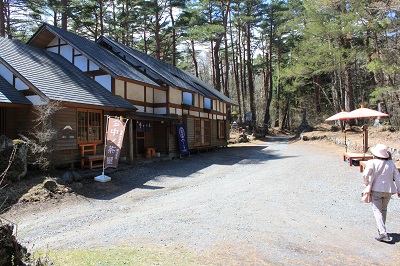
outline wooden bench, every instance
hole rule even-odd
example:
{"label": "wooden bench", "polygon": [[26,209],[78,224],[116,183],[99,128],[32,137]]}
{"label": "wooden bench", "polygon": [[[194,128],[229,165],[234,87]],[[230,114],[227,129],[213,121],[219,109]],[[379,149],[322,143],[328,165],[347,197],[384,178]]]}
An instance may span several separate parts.
{"label": "wooden bench", "polygon": [[96,144],[81,144],[80,146],[79,144],[81,159],[81,168],[85,170],[85,163],[87,160],[88,164],[88,168],[91,169],[96,168],[103,167],[104,155],[101,155],[97,154],[97,149]]}
{"label": "wooden bench", "polygon": [[364,153],[353,153],[347,152],[343,154],[343,159],[345,162],[347,158],[349,161],[350,166],[354,165],[353,164],[353,159],[358,160],[365,161],[373,158],[373,155],[368,154]]}

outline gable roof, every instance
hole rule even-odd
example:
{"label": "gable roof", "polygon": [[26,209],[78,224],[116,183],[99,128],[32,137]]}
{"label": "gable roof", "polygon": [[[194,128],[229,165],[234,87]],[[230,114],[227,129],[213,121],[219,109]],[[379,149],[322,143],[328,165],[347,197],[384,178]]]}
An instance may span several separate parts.
{"label": "gable roof", "polygon": [[56,36],[63,40],[98,65],[105,71],[115,78],[120,77],[137,81],[155,87],[161,87],[151,79],[117,56],[109,51],[104,47],[95,42],[88,39],[67,31],[48,24],[44,23],[39,29],[31,38],[27,43],[37,47],[45,48],[52,39]]}
{"label": "gable roof", "polygon": [[32,103],[20,92],[16,89],[5,79],[0,75],[0,103],[15,104],[31,105]]}
{"label": "gable roof", "polygon": [[201,95],[219,99],[228,103],[235,105],[238,104],[220,92],[193,75],[161,60],[157,59],[137,50],[114,41],[107,37],[102,36],[96,41],[99,43],[104,43],[112,48],[117,53],[123,52],[125,59],[126,60],[135,65],[140,65],[151,71],[155,75],[166,82],[167,84],[201,94]]}
{"label": "gable roof", "polygon": [[121,97],[113,95],[113,94],[94,80],[89,77],[67,60],[61,56],[51,52],[15,41],[9,40],[4,38],[0,38],[0,61],[12,72],[40,96],[47,100],[52,100],[105,107],[110,107],[114,109],[126,109],[135,110],[138,109]]}

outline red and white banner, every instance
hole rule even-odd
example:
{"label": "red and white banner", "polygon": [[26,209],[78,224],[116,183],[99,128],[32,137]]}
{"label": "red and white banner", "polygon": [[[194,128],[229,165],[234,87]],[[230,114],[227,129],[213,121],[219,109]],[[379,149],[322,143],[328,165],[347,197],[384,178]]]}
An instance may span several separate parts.
{"label": "red and white banner", "polygon": [[113,167],[117,167],[120,155],[126,126],[126,121],[125,123],[119,119],[115,118],[108,117],[108,123],[106,140],[105,155],[104,168]]}

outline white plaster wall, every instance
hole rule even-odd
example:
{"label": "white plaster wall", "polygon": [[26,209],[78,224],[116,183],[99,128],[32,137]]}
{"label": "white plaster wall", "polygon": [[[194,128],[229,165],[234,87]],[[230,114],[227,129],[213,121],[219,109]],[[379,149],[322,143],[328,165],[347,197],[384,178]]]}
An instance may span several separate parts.
{"label": "white plaster wall", "polygon": [[84,72],[86,72],[88,68],[88,61],[86,57],[82,55],[80,56],[76,56],[74,60],[74,65],[78,67],[78,68]]}
{"label": "white plaster wall", "polygon": [[183,113],[182,109],[176,109],[176,114],[182,116],[183,114]]}
{"label": "white plaster wall", "polygon": [[89,71],[98,70],[100,69],[94,62],[90,61],[89,62]]}
{"label": "white plaster wall", "polygon": [[195,116],[195,117],[199,117],[199,112],[193,111],[189,111],[189,114]]}
{"label": "white plaster wall", "polygon": [[125,98],[125,90],[124,86],[125,82],[120,80],[115,80],[115,95],[118,95],[124,98]]}
{"label": "white plaster wall", "polygon": [[58,47],[49,47],[51,48],[46,48],[46,50],[54,53],[58,54]]}
{"label": "white plaster wall", "polygon": [[17,78],[16,77],[15,84],[15,88],[18,90],[28,90],[29,88],[30,87],[26,85],[21,79]]}
{"label": "white plaster wall", "polygon": [[182,104],[182,91],[177,89],[171,88],[169,90],[169,94],[170,100],[169,98],[170,103],[177,104]]}
{"label": "white plaster wall", "polygon": [[154,113],[157,114],[167,114],[167,108],[163,107],[165,108],[154,108]]}
{"label": "white plaster wall", "polygon": [[146,107],[146,113],[153,113],[154,112],[154,108],[150,107]]}
{"label": "white plaster wall", "polygon": [[137,112],[145,112],[145,110],[144,106],[141,106],[135,105],[136,108],[138,108]]}
{"label": "white plaster wall", "polygon": [[31,101],[34,105],[42,105],[47,104],[47,103],[44,99],[37,95],[32,95],[34,96],[26,96],[27,99]]}
{"label": "white plaster wall", "polygon": [[144,102],[144,86],[133,83],[129,83],[128,81],[127,86],[127,99],[135,100]]}
{"label": "white plaster wall", "polygon": [[154,103],[165,103],[167,102],[167,98],[166,94],[167,95],[166,91],[156,90],[154,92]]}
{"label": "white plaster wall", "polygon": [[111,91],[111,76],[109,75],[104,75],[100,76],[96,76],[95,79],[98,83],[99,83],[104,87],[110,91]]}
{"label": "white plaster wall", "polygon": [[60,46],[60,55],[61,55],[69,61],[72,62],[73,54],[73,49],[70,45],[66,45],[64,46]]}
{"label": "white plaster wall", "polygon": [[12,85],[13,85],[13,75],[11,71],[6,68],[3,64],[0,64],[0,75],[5,79]]}
{"label": "white plaster wall", "polygon": [[49,46],[53,46],[58,45],[59,41],[59,39],[60,38],[56,37],[47,45]]}
{"label": "white plaster wall", "polygon": [[151,103],[153,103],[154,97],[154,90],[155,89],[146,87],[146,102]]}

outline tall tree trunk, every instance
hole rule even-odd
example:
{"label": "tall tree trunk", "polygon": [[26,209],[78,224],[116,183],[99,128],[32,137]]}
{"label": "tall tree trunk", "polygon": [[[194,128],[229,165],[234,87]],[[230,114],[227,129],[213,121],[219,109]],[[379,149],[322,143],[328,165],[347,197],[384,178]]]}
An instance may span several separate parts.
{"label": "tall tree trunk", "polygon": [[313,83],[314,91],[315,109],[316,113],[318,116],[321,112],[321,75],[319,74],[315,75],[313,75]]}
{"label": "tall tree trunk", "polygon": [[155,14],[155,35],[156,49],[155,54],[157,59],[160,59],[161,57],[161,51],[160,32],[161,28],[160,21],[160,16],[159,11],[158,0],[155,0],[154,2]]}
{"label": "tall tree trunk", "polygon": [[236,90],[237,95],[238,107],[239,108],[238,115],[240,123],[242,121],[241,117],[242,113],[241,102],[242,102],[241,98],[240,87],[238,66],[236,51],[236,45],[233,39],[233,36],[232,29],[233,31],[232,22],[230,19],[230,38],[232,49],[232,62],[234,78],[234,82],[235,82],[234,86]]}
{"label": "tall tree trunk", "polygon": [[[104,35],[104,22],[103,5],[103,0],[98,0],[99,6],[99,17],[100,31],[100,35]],[[97,37],[96,38],[97,40]]]}
{"label": "tall tree trunk", "polygon": [[68,4],[68,0],[61,0],[62,9],[62,13],[61,18],[62,28],[63,30],[67,30],[68,23],[67,10]]}
{"label": "tall tree trunk", "polygon": [[193,39],[191,39],[191,53],[194,66],[195,70],[195,73],[196,77],[199,77],[198,63],[196,57],[195,44]]}
{"label": "tall tree trunk", "polygon": [[172,33],[172,65],[175,66],[176,66],[177,55],[176,46],[176,41],[177,43],[176,36],[175,21],[173,13],[173,7],[172,0],[170,0],[169,7],[171,21]]}
{"label": "tall tree trunk", "polygon": [[254,97],[255,97],[254,93],[254,89],[253,72],[252,68],[251,47],[251,27],[250,23],[246,23],[246,46],[247,52],[246,50],[247,55],[246,62],[248,77],[248,86],[250,102],[250,110],[252,113],[252,122],[254,126],[256,122],[256,107]]}
{"label": "tall tree trunk", "polygon": [[264,116],[264,120],[263,125],[264,123],[264,129],[265,133],[268,133],[268,130],[270,122],[270,108],[272,100],[273,89],[270,85],[272,81],[272,72],[270,63],[270,59],[271,51],[270,51],[265,55],[263,57],[267,62],[266,66],[267,66],[264,72],[263,83],[266,100],[265,112]]}
{"label": "tall tree trunk", "polygon": [[214,69],[215,76],[215,86],[214,86],[216,90],[221,91],[221,71],[219,65],[220,65],[220,61],[219,52],[220,46],[222,39],[220,38],[216,40],[214,48],[213,47],[213,51],[214,57],[213,55],[214,65],[213,63],[215,70]]}
{"label": "tall tree trunk", "polygon": [[5,15],[4,11],[5,9],[3,1],[4,0],[0,0],[0,35],[1,37],[5,37]]}

